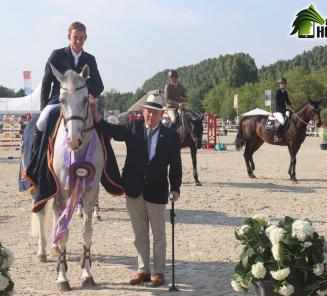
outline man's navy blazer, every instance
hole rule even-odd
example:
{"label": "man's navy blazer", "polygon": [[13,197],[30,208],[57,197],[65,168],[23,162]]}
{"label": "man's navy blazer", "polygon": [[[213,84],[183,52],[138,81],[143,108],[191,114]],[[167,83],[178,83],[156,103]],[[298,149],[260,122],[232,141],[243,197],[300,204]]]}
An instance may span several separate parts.
{"label": "man's navy blazer", "polygon": [[63,74],[68,70],[74,70],[79,74],[87,63],[90,69],[89,77],[86,82],[89,93],[95,97],[101,94],[104,88],[102,80],[98,70],[96,61],[94,56],[82,50],[81,56],[79,58],[77,66],[75,68],[74,58],[71,52],[70,45],[69,47],[58,49],[53,51],[47,62],[45,67],[45,71],[42,82],[41,93],[41,110],[43,110],[45,106],[49,104],[58,103],[58,99],[60,91],[60,83],[53,74],[50,65],[50,63],[60,72]]}
{"label": "man's navy blazer", "polygon": [[114,139],[118,141],[125,141],[127,149],[127,153],[124,167],[122,171],[122,177],[123,185],[126,195],[130,197],[136,197],[143,195],[144,200],[152,203],[165,204],[168,202],[168,196],[169,190],[172,191],[180,192],[180,188],[182,179],[182,169],[180,151],[180,140],[176,132],[162,125],[160,126],[155,155],[149,162],[147,152],[147,142],[144,123],[144,119],[140,120],[132,120],[126,125],[116,125],[108,123],[102,120],[96,124],[96,128],[106,136]]}

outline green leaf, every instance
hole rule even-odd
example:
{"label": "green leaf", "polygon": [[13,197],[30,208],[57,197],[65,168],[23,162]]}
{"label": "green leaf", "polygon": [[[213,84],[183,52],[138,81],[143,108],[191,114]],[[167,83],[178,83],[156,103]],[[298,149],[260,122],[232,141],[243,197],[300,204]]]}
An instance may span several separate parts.
{"label": "green leaf", "polygon": [[249,260],[248,256],[244,256],[242,259],[242,264],[244,268],[246,268],[248,264],[248,258]]}

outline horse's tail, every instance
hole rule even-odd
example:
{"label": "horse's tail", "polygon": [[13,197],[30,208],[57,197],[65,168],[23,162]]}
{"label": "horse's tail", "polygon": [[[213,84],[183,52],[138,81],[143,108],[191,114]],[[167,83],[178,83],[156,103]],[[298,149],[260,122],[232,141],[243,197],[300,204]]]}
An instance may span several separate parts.
{"label": "horse's tail", "polygon": [[245,140],[244,138],[242,124],[243,126],[243,118],[239,124],[238,131],[235,141],[235,144],[234,142],[237,151],[240,151],[241,149],[245,144]]}

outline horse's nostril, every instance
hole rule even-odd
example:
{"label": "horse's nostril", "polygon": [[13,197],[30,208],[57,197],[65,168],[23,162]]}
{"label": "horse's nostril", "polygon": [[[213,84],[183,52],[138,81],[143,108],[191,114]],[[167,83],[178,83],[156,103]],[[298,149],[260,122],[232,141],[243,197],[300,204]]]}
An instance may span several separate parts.
{"label": "horse's nostril", "polygon": [[82,142],[80,138],[78,141],[79,146],[83,145],[82,144]]}

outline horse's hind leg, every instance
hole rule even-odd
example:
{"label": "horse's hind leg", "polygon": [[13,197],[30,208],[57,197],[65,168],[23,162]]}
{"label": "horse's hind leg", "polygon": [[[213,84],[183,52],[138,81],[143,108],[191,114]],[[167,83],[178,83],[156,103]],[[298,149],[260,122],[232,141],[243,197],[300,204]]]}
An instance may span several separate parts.
{"label": "horse's hind leg", "polygon": [[[247,169],[248,175],[251,178],[256,178],[254,174],[253,173],[250,163],[250,160],[251,158],[253,163],[252,154],[249,149],[247,143],[245,149],[244,153],[244,157]],[[254,166],[254,163],[253,164]]]}
{"label": "horse's hind leg", "polygon": [[46,262],[47,260],[46,250],[47,240],[46,228],[45,213],[45,208],[42,209],[42,210],[36,213],[32,213],[33,217],[32,218],[32,222],[36,217],[37,221],[33,222],[32,223],[32,233],[33,231],[34,223],[38,224],[38,228],[37,230],[39,238],[38,245],[37,260],[40,262]]}
{"label": "horse's hind leg", "polygon": [[255,165],[253,160],[253,156],[254,152],[255,152],[260,148],[263,143],[263,141],[259,141],[255,144],[257,145],[253,145],[251,151],[253,152],[250,155],[249,161],[250,167],[252,171],[252,174],[255,169]]}
{"label": "horse's hind leg", "polygon": [[197,187],[198,186],[202,186],[202,185],[198,178],[197,167],[197,157],[196,159],[197,152],[197,148],[195,147],[190,147],[192,161],[193,169],[193,176]]}

